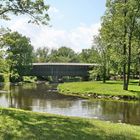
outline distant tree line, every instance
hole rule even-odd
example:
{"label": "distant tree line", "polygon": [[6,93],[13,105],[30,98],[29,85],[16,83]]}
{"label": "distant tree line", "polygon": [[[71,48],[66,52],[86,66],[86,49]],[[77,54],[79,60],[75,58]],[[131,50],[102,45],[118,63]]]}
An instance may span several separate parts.
{"label": "distant tree line", "polygon": [[69,63],[96,63],[97,61],[98,55],[98,51],[96,49],[92,48],[88,49],[84,49],[80,52],[76,53],[73,49],[70,48],[65,46],[61,46],[60,48],[56,49],[50,49],[47,47],[41,47],[34,51],[33,53],[34,55],[33,54],[34,58],[33,61],[36,62],[40,62],[38,63],[45,62],[52,62]]}

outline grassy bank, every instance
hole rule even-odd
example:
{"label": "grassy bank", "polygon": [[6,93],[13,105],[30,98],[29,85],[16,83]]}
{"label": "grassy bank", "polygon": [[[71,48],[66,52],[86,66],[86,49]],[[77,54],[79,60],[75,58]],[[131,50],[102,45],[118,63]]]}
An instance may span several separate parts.
{"label": "grassy bank", "polygon": [[59,91],[64,94],[69,94],[81,96],[86,97],[100,97],[109,98],[113,98],[115,99],[117,97],[121,99],[140,99],[140,88],[137,83],[138,82],[132,81],[129,86],[129,90],[127,91],[123,90],[122,87],[122,82],[120,81],[109,81],[106,83],[105,84],[101,82],[93,81],[95,82],[82,82],[64,83],[59,85],[58,88]]}
{"label": "grassy bank", "polygon": [[129,125],[123,124],[116,124],[90,119],[84,119],[75,117],[66,117],[54,115],[52,115],[44,113],[36,113],[19,110],[13,109],[2,109],[1,107],[0,112],[0,139],[3,140],[25,140],[29,139],[40,140],[89,140],[125,140],[123,139],[130,140],[139,140],[140,138],[140,127],[138,126]]}

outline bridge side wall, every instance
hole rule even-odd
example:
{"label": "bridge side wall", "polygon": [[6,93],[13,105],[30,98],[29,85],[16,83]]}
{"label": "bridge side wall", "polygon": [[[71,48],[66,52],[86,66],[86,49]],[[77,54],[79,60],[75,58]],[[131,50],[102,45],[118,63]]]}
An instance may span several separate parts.
{"label": "bridge side wall", "polygon": [[25,73],[22,75],[27,76],[79,76],[84,77],[89,75],[88,70],[89,72],[89,66],[80,65],[82,66],[76,65],[77,66],[73,65],[33,65],[33,66],[30,72],[29,73]]}

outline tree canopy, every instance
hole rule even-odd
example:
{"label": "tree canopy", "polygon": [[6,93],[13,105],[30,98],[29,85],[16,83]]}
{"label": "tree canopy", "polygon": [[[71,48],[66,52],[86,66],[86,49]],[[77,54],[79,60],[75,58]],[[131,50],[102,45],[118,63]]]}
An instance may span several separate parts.
{"label": "tree canopy", "polygon": [[0,3],[0,18],[5,20],[9,20],[10,19],[10,15],[13,14],[18,16],[19,15],[26,15],[30,17],[30,20],[28,22],[40,24],[38,23],[47,24],[48,24],[49,18],[49,16],[47,12],[49,8],[49,6],[45,4],[45,1],[43,0],[1,0]]}
{"label": "tree canopy", "polygon": [[33,52],[33,48],[30,42],[29,38],[28,38],[25,36],[23,36],[17,32],[12,32],[5,34],[3,37],[4,46],[3,46],[6,51],[6,53],[5,58],[8,64],[9,64],[9,68],[10,74],[15,74],[22,75],[22,73],[29,70],[29,66],[33,65],[32,64]]}
{"label": "tree canopy", "polygon": [[[124,1],[116,0],[107,0],[106,9],[105,15],[103,16],[102,21],[100,33],[99,35],[101,39],[101,41],[104,47],[109,52],[113,52],[109,54],[110,57],[116,65],[116,66],[120,67],[120,65],[122,65],[122,69],[121,70],[123,74],[123,82],[124,80],[123,88],[124,90],[128,90],[129,81],[131,72],[132,72],[132,66],[136,57],[134,57],[139,47],[138,42],[139,44],[139,33],[140,27],[139,29],[140,11],[140,1],[138,0],[122,0]],[[111,63],[110,59],[108,62],[110,61]]]}

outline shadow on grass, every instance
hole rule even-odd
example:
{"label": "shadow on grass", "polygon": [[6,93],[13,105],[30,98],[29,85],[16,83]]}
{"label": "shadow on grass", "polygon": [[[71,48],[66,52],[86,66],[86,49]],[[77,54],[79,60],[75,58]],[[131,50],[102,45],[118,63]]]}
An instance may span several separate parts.
{"label": "shadow on grass", "polygon": [[[105,85],[106,84],[116,84],[123,85],[123,80],[115,80],[117,81],[113,80],[115,81],[106,81]],[[134,81],[132,80],[128,83],[131,85],[138,85],[138,81]],[[104,84],[103,81],[102,83]]]}
{"label": "shadow on grass", "polygon": [[[1,138],[5,140],[16,139],[21,140],[19,139],[25,140],[29,139],[38,140],[115,140],[113,139],[118,140],[125,139],[124,135],[111,135],[111,136],[107,134],[102,130],[100,128],[93,124],[88,121],[81,119],[74,119],[76,118],[71,119],[67,117],[52,116],[33,114],[34,113],[29,113],[13,111],[3,110],[1,115],[7,116],[11,119],[6,123],[6,121],[3,127],[8,126],[6,131],[1,134],[1,130],[0,133]],[[132,138],[129,135],[126,139],[128,140]],[[9,122],[14,122],[13,124],[9,125],[11,123]],[[14,132],[18,131],[17,132],[17,133]]]}
{"label": "shadow on grass", "polygon": [[104,84],[116,84],[114,85],[118,84],[116,85],[122,85],[123,84],[122,81],[106,81],[106,83],[101,83]]}
{"label": "shadow on grass", "polygon": [[[98,132],[94,133],[95,132],[91,133],[85,132],[84,129],[94,128],[94,125],[89,124],[88,122],[78,121],[78,123],[76,119],[71,120],[68,118],[58,117],[52,116],[36,115],[28,114],[28,116],[24,113],[20,112],[20,114],[15,113],[11,111],[10,112],[6,111],[3,111],[3,114],[8,115],[10,116],[11,120],[16,120],[19,124],[19,121],[22,125],[19,126],[19,128],[15,125],[15,130],[16,128],[20,129],[17,131],[20,131],[21,135],[22,136],[18,137],[11,132],[11,136],[6,130],[5,134],[3,134],[3,138],[5,138],[9,140],[17,137],[17,139],[21,139],[19,138],[26,139],[45,140],[87,140],[94,140],[103,140],[104,134],[105,133],[98,131],[100,132],[98,135]],[[11,126],[10,125],[8,129],[10,129]],[[102,136],[99,135],[102,134]],[[13,125],[12,128],[14,127]]]}
{"label": "shadow on grass", "polygon": [[133,93],[140,99],[140,91],[132,90],[128,90]]}

